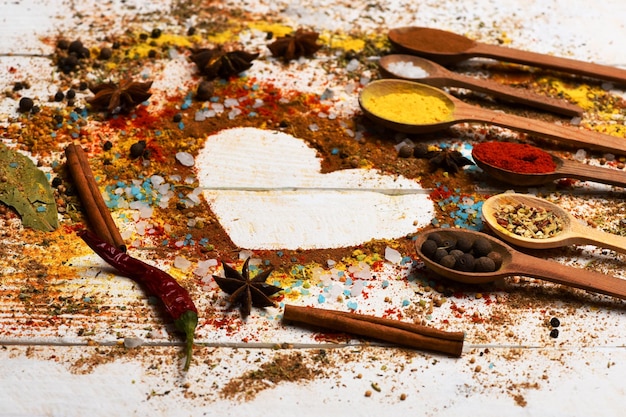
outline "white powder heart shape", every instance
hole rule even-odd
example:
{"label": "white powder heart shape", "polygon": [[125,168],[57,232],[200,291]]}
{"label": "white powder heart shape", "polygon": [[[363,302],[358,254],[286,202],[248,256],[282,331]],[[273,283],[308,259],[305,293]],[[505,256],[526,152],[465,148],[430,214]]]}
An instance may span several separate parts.
{"label": "white powder heart shape", "polygon": [[199,183],[204,196],[223,227],[237,246],[248,249],[320,249],[358,245],[373,239],[395,239],[410,234],[430,223],[434,213],[434,206],[426,191],[416,181],[399,176],[384,175],[373,169],[352,169],[321,173],[321,162],[315,149],[309,147],[303,140],[282,132],[252,128],[234,128],[221,131],[209,137],[196,159]]}

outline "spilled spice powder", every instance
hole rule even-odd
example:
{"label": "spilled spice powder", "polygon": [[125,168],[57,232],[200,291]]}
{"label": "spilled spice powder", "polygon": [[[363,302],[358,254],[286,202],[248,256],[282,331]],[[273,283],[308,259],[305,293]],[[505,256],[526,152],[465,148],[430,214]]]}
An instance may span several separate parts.
{"label": "spilled spice powder", "polygon": [[494,141],[481,143],[474,145],[472,152],[473,158],[488,164],[503,169],[519,173],[548,173],[552,172],[556,169],[556,165],[550,154],[536,147],[526,144]]}

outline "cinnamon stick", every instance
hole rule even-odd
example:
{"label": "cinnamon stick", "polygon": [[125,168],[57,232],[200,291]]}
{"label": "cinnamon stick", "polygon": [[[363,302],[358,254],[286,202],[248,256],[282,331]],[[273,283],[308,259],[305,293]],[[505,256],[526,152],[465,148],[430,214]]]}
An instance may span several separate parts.
{"label": "cinnamon stick", "polygon": [[105,202],[99,190],[83,148],[70,143],[65,150],[68,168],[73,179],[87,218],[93,230],[100,238],[126,252],[126,246]]}
{"label": "cinnamon stick", "polygon": [[396,344],[423,350],[443,353],[458,357],[461,356],[463,346],[464,334],[460,332],[448,332],[423,326],[373,316],[335,311],[324,309],[286,305],[283,316],[284,320],[298,322],[352,334],[369,337]]}

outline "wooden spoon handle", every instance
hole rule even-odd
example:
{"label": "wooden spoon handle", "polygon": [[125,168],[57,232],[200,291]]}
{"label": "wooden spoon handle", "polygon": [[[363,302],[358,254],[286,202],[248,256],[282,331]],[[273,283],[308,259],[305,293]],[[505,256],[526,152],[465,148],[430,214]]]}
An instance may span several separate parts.
{"label": "wooden spoon handle", "polygon": [[626,253],[626,237],[621,236],[610,233],[591,227],[585,226],[584,224],[574,221],[571,224],[571,233],[576,235],[574,244],[591,244],[599,247],[613,250],[622,253]]}
{"label": "wooden spoon handle", "polygon": [[562,165],[558,170],[561,177],[575,178],[584,181],[593,181],[620,187],[626,187],[626,171],[616,169],[604,168],[585,164],[568,160],[564,160]]}
{"label": "wooden spoon handle", "polygon": [[626,84],[626,70],[614,67],[571,59],[532,52],[482,43],[477,43],[466,53],[499,60],[545,68],[614,82],[621,84]]}
{"label": "wooden spoon handle", "polygon": [[459,100],[454,100],[456,106],[454,112],[456,122],[465,121],[469,122],[476,121],[497,125],[554,140],[573,147],[582,147],[626,155],[626,139],[582,129],[563,126],[542,121],[494,111],[468,105]]}
{"label": "wooden spoon handle", "polygon": [[558,99],[538,94],[522,88],[515,88],[492,81],[475,78],[454,73],[450,73],[449,80],[446,84],[451,87],[466,88],[475,91],[481,92],[510,102],[517,103],[571,117],[580,116],[583,112],[582,108],[563,99]]}
{"label": "wooden spoon handle", "polygon": [[626,299],[626,280],[585,269],[574,268],[554,261],[550,261],[524,254],[517,251],[514,255],[514,260],[506,268],[513,271],[512,275],[520,275],[537,278],[556,283],[598,293],[616,297],[622,299]]}

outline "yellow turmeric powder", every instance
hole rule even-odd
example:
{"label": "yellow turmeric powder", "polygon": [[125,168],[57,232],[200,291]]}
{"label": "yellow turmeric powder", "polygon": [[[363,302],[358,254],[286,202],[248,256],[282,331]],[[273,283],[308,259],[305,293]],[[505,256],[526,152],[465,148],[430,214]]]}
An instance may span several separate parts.
{"label": "yellow turmeric powder", "polygon": [[452,115],[453,105],[439,97],[425,93],[406,91],[407,90],[380,95],[374,94],[368,94],[362,97],[362,103],[368,111],[379,118],[398,123],[419,125],[432,124],[448,121],[453,119]]}

